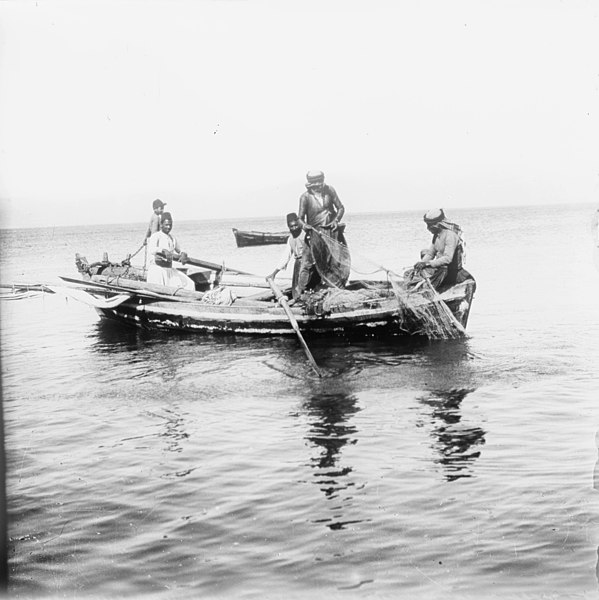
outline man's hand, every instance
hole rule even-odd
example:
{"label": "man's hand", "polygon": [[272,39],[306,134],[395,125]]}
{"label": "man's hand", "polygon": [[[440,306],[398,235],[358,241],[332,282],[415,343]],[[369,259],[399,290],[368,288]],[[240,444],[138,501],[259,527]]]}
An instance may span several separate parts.
{"label": "man's hand", "polygon": [[338,223],[337,219],[334,219],[330,225],[331,225],[331,231],[335,232],[334,231],[338,228]]}
{"label": "man's hand", "polygon": [[420,271],[424,268],[425,268],[429,266],[429,262],[427,261],[420,261],[416,263],[415,262],[414,268],[416,271]]}
{"label": "man's hand", "polygon": [[172,261],[174,258],[174,254],[173,252],[166,249],[162,249],[156,252],[156,256],[163,259],[168,261]]}
{"label": "man's hand", "polygon": [[179,256],[179,261],[181,264],[185,264],[187,262],[188,258],[188,256],[186,252],[181,252]]}

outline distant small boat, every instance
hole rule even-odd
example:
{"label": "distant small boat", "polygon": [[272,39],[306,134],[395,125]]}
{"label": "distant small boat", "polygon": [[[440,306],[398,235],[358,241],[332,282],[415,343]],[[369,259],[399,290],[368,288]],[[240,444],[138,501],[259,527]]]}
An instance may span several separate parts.
{"label": "distant small boat", "polygon": [[279,244],[285,244],[289,236],[289,232],[271,232],[249,231],[238,230],[234,228],[232,229],[238,247],[256,246],[260,245]]}

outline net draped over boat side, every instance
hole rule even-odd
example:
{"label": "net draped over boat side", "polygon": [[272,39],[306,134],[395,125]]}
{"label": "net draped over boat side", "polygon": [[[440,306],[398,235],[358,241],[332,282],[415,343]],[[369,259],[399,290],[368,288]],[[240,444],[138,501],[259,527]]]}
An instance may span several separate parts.
{"label": "net draped over boat side", "polygon": [[407,289],[403,282],[391,276],[390,281],[402,312],[406,321],[411,321],[419,324],[421,332],[425,334],[429,339],[454,339],[464,337],[466,332],[463,327],[457,320],[448,307],[428,281],[424,280],[418,291]]}
{"label": "net draped over boat side", "polygon": [[348,280],[351,268],[351,260],[349,250],[346,244],[339,241],[333,238],[323,231],[315,232],[311,236],[310,243],[315,263],[316,268],[323,282],[332,287],[343,288]]}

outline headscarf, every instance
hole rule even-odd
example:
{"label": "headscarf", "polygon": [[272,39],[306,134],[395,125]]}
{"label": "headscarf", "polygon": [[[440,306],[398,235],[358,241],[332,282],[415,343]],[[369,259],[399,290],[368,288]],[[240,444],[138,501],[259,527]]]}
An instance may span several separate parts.
{"label": "headscarf", "polygon": [[316,185],[324,183],[324,172],[316,170],[314,171],[309,171],[306,176],[307,180],[306,186],[308,189]]}
{"label": "headscarf", "polygon": [[424,214],[423,219],[427,225],[436,225],[441,223],[446,219],[443,209],[432,209]]}
{"label": "headscarf", "polygon": [[432,209],[428,211],[424,214],[423,219],[427,225],[436,225],[440,227],[445,229],[452,230],[459,235],[461,235],[461,227],[454,223],[447,221],[446,216],[442,208],[437,209]]}

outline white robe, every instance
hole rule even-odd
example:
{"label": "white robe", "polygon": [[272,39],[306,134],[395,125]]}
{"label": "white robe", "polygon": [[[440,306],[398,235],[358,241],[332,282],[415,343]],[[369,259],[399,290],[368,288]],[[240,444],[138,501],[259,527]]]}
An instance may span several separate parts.
{"label": "white robe", "polygon": [[180,254],[181,250],[177,241],[174,237],[161,231],[158,231],[151,235],[147,244],[149,255],[149,262],[147,276],[147,282],[171,287],[187,289],[189,291],[195,291],[195,284],[187,275],[173,267],[163,267],[156,264],[156,253],[163,250]]}

